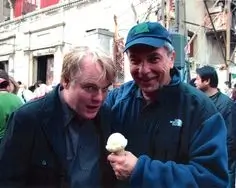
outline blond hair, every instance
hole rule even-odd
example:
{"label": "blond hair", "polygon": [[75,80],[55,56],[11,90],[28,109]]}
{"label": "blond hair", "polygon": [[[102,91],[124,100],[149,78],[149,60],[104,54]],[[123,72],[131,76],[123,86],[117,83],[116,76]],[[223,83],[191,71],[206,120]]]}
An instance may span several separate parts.
{"label": "blond hair", "polygon": [[84,58],[88,56],[92,57],[92,62],[95,63],[99,64],[102,68],[102,73],[100,78],[102,79],[106,79],[112,83],[115,79],[116,75],[116,70],[115,65],[111,58],[99,48],[94,48],[86,46],[83,46],[79,47],[73,48],[73,50],[66,54],[65,55],[63,61],[61,79],[61,83],[66,82],[64,83],[68,83],[76,76],[77,72],[81,72],[81,68],[80,66],[83,61]]}

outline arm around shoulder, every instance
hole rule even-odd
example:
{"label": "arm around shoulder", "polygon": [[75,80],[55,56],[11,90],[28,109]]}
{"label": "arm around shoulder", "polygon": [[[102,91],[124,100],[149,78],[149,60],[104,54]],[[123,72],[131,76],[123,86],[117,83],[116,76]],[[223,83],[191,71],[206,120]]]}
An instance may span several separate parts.
{"label": "arm around shoulder", "polygon": [[105,105],[111,107],[115,104],[116,98],[118,94],[118,90],[119,92],[118,88],[114,88],[116,89],[112,89],[111,92],[110,90],[105,100]]}

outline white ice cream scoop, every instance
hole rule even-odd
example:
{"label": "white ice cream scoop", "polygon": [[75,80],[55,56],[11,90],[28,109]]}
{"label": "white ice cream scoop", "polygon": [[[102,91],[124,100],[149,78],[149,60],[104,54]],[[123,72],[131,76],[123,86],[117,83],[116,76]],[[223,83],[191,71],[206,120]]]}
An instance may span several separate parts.
{"label": "white ice cream scoop", "polygon": [[107,141],[106,149],[110,152],[120,155],[120,154],[124,153],[125,149],[126,146],[128,142],[126,138],[120,133],[114,133],[110,135]]}

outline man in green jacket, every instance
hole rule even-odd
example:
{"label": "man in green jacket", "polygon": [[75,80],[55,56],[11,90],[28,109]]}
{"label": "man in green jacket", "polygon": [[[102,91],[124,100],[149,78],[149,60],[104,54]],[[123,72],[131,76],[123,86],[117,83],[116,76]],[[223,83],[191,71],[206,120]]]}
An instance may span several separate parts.
{"label": "man in green jacket", "polygon": [[0,69],[0,140],[1,140],[5,132],[6,127],[6,123],[10,114],[16,109],[22,105],[22,103],[19,97],[16,95],[9,92],[9,87],[10,89],[9,82],[9,77],[7,73],[3,70]]}

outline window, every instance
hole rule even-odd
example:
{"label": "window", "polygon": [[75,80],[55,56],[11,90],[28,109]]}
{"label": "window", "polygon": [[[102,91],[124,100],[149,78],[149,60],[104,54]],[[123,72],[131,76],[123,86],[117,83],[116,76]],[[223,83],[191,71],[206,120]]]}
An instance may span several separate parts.
{"label": "window", "polygon": [[36,10],[37,7],[36,0],[24,0],[23,5],[22,11],[22,15],[32,12],[35,10]]}

